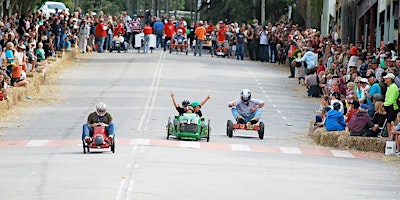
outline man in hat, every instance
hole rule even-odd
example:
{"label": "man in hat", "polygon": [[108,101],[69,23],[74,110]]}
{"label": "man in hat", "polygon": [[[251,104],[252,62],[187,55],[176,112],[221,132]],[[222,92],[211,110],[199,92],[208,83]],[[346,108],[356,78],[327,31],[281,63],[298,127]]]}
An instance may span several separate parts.
{"label": "man in hat", "polygon": [[376,77],[377,80],[380,81],[381,81],[380,78],[383,71],[384,73],[384,69],[379,66],[379,63],[377,59],[372,59],[370,63],[369,64],[369,68],[373,69],[375,73]]}
{"label": "man in hat", "polygon": [[353,136],[364,136],[369,128],[371,128],[375,125],[374,124],[371,117],[368,114],[368,107],[366,104],[362,104],[359,109],[359,112],[355,113],[349,121],[346,128],[347,131],[350,131],[350,135]]}
{"label": "man in hat", "polygon": [[376,79],[375,74],[369,74],[367,77],[368,82],[370,86],[369,90],[365,92],[366,102],[368,104],[372,103],[373,96],[376,94],[382,95],[381,90],[377,80]]}
{"label": "man in hat", "polygon": [[[395,75],[391,73],[388,73],[387,75],[383,77],[385,83],[388,87],[385,96],[384,107],[387,114],[388,130],[391,130],[393,125],[392,124],[392,123],[396,118],[399,108],[397,104],[397,100],[399,96],[399,92],[398,88],[394,82]],[[389,134],[389,138],[393,139],[393,135]]]}

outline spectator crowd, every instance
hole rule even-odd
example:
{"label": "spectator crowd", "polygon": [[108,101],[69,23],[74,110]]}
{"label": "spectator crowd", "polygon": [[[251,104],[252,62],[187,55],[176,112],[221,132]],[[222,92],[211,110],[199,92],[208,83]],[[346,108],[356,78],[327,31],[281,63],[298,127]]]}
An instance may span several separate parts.
{"label": "spectator crowd", "polygon": [[100,10],[96,15],[82,12],[78,7],[77,11],[69,15],[63,11],[58,11],[47,18],[40,11],[23,16],[14,15],[10,17],[5,16],[0,23],[0,49],[1,55],[0,88],[0,101],[9,98],[9,87],[30,87],[25,73],[35,72],[39,64],[56,55],[57,51],[70,50],[72,46],[77,45],[81,53],[96,51],[100,53],[110,50],[117,41],[123,43],[125,48],[135,47],[135,36],[140,33],[144,33],[144,52],[148,52],[149,34],[156,35],[156,48],[166,50],[176,34],[182,34],[187,39],[188,47],[194,51],[194,55],[202,56],[203,49],[208,50],[214,56],[219,50],[229,57],[244,60],[275,63],[287,65],[290,73],[289,78],[295,78],[298,83],[306,87],[308,96],[321,98],[321,105],[317,113],[315,127],[323,127],[330,131],[348,130],[352,136],[385,137],[396,142],[398,150],[400,146],[400,126],[398,122],[400,76],[399,78],[400,61],[397,57],[397,42],[384,44],[372,52],[368,51],[369,47],[363,47],[361,43],[343,44],[334,27],[329,36],[322,36],[316,29],[304,29],[295,24],[285,22],[269,23],[263,27],[256,18],[250,23],[243,23],[223,21],[214,22],[210,21],[187,22],[184,17],[153,16],[148,10],[142,18],[135,14],[131,17],[125,12],[115,16],[103,14]]}

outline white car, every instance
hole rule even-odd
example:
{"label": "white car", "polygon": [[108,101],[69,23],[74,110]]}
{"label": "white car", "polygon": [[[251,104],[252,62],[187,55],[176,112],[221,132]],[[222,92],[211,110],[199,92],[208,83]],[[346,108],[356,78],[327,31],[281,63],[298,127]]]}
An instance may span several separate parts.
{"label": "white car", "polygon": [[65,13],[69,15],[69,8],[66,7],[64,3],[60,2],[56,2],[48,1],[44,3],[43,3],[41,7],[40,6],[40,11],[41,9],[43,13],[45,13],[46,18],[50,17],[51,14],[54,13],[56,8],[58,9],[58,12],[62,12],[60,11],[65,10]]}

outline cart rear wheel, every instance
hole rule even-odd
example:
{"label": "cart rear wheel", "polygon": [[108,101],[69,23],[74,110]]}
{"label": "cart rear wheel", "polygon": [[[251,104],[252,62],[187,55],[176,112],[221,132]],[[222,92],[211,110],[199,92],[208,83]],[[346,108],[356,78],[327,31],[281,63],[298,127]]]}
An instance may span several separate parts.
{"label": "cart rear wheel", "polygon": [[87,151],[86,150],[87,147],[86,146],[84,141],[82,141],[83,145],[83,152],[85,155]]}
{"label": "cart rear wheel", "polygon": [[115,137],[114,140],[112,142],[111,146],[111,150],[114,154],[115,152]]}
{"label": "cart rear wheel", "polygon": [[264,137],[264,126],[265,126],[263,122],[260,122],[259,125],[259,129],[258,131],[259,137],[262,141]]}
{"label": "cart rear wheel", "polygon": [[168,141],[170,134],[171,136],[170,132],[171,126],[171,122],[170,121],[171,117],[168,118],[167,129],[167,139]]}
{"label": "cart rear wheel", "polygon": [[210,138],[210,120],[208,120],[207,134],[207,142],[209,142]]}
{"label": "cart rear wheel", "polygon": [[230,120],[228,120],[227,123],[227,136],[230,138],[232,138],[233,134],[233,122]]}

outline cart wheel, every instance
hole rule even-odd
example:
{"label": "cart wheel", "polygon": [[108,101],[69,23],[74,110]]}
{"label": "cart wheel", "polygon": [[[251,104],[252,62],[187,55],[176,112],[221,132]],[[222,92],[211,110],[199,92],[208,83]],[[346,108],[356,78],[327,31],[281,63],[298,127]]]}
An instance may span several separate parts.
{"label": "cart wheel", "polygon": [[112,153],[115,153],[115,138],[112,142],[111,147],[111,149]]}
{"label": "cart wheel", "polygon": [[85,155],[87,151],[86,150],[86,146],[84,141],[82,141],[83,145],[83,152]]}
{"label": "cart wheel", "polygon": [[112,53],[112,49],[110,49],[109,52]]}
{"label": "cart wheel", "polygon": [[227,123],[227,136],[230,138],[232,138],[233,134],[233,122],[230,120],[228,120]]}
{"label": "cart wheel", "polygon": [[264,123],[262,122],[259,123],[259,128],[258,132],[259,136],[259,139],[263,140],[264,136]]}
{"label": "cart wheel", "polygon": [[170,132],[171,126],[171,122],[170,121],[171,117],[168,118],[167,129],[167,139],[168,141],[170,134],[171,136]]}
{"label": "cart wheel", "polygon": [[207,142],[209,142],[210,138],[210,120],[208,120],[207,134]]}
{"label": "cart wheel", "polygon": [[186,50],[186,55],[188,55],[188,50]]}

